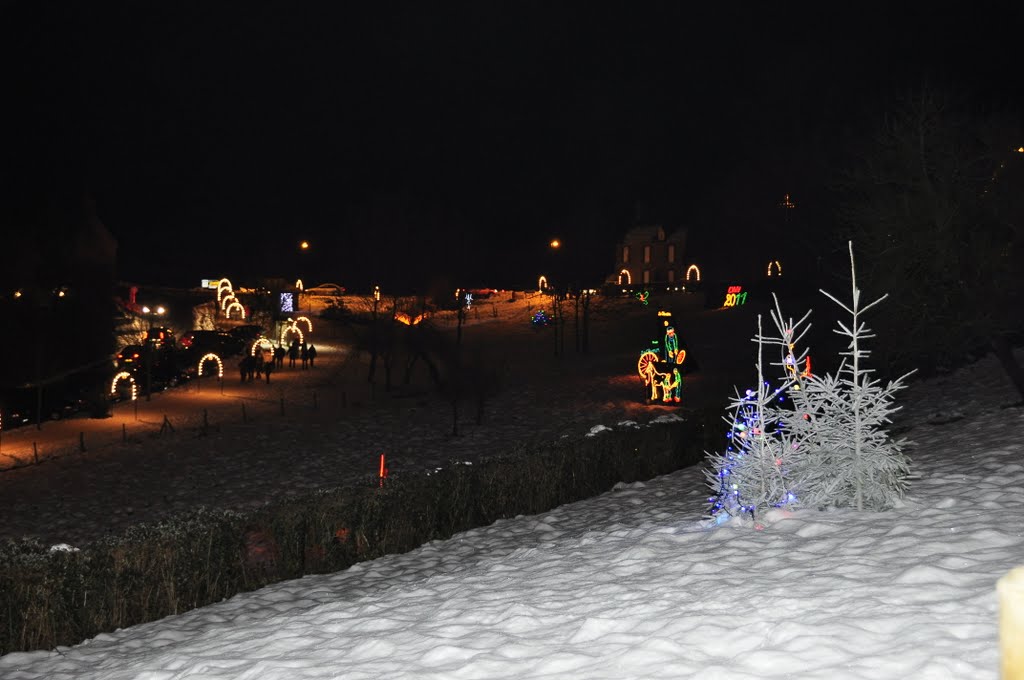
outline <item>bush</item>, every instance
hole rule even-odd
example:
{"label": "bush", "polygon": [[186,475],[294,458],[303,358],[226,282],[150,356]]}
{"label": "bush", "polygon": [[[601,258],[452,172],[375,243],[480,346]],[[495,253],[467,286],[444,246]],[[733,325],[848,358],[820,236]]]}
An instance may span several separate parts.
{"label": "bush", "polygon": [[560,440],[530,451],[520,451],[468,465],[455,462],[438,472],[395,477],[380,488],[375,477],[359,487],[320,490],[301,497],[272,503],[248,514],[201,509],[173,521],[139,525],[118,536],[106,538],[80,550],[52,549],[33,541],[9,542],[0,547],[0,607],[4,621],[0,634],[0,654],[74,644],[99,633],[146,622],[199,607],[285,579],[341,570],[355,563],[413,549],[429,541],[522,514],[535,514],[607,491],[617,483],[648,479],[701,461],[705,427],[697,420],[637,427],[625,427],[574,441]]}

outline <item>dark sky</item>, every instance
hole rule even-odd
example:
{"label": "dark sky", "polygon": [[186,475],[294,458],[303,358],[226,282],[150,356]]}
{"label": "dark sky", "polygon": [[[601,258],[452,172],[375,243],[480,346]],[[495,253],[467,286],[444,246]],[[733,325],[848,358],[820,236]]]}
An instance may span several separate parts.
{"label": "dark sky", "polygon": [[[4,97],[9,118],[2,148],[5,229],[31,221],[40,202],[85,191],[95,199],[98,216],[119,240],[119,275],[140,282],[194,285],[203,277],[301,276],[308,284],[329,280],[360,290],[369,286],[420,287],[444,272],[456,286],[525,286],[550,267],[563,266],[594,282],[611,272],[612,245],[636,222],[689,227],[695,247],[757,247],[766,225],[778,225],[782,195],[791,192],[807,219],[827,221],[827,210],[813,213],[822,160],[833,146],[873,122],[889,96],[927,81],[1020,105],[1020,14],[977,3],[943,6],[933,3],[898,10],[854,4],[721,3],[718,10],[696,10],[688,3],[421,2],[395,3],[133,2],[51,3],[35,1],[3,4]],[[562,265],[551,262],[546,243],[556,235],[565,242]],[[303,238],[313,245],[305,254],[297,249]]]}

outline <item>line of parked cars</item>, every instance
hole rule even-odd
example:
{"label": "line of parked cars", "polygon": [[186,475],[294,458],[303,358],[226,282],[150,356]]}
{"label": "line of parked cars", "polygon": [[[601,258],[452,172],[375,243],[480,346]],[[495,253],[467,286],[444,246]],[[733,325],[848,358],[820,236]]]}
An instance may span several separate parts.
{"label": "line of parked cars", "polygon": [[[145,343],[126,345],[115,355],[114,362],[117,369],[131,373],[140,394],[145,393],[148,379],[152,381],[151,390],[156,391],[176,386],[196,376],[199,360],[211,351],[223,359],[243,354],[263,333],[263,329],[255,325],[245,325],[222,331],[195,330],[187,332],[178,340],[168,327],[149,329]],[[103,395],[109,394],[111,376],[101,369],[88,375],[74,375],[63,381],[44,386],[41,390],[35,387],[10,387],[0,391],[0,430],[8,430],[27,425],[66,418],[95,410],[97,403],[102,404]],[[120,381],[113,397],[117,400],[131,398],[131,385],[129,381]]]}

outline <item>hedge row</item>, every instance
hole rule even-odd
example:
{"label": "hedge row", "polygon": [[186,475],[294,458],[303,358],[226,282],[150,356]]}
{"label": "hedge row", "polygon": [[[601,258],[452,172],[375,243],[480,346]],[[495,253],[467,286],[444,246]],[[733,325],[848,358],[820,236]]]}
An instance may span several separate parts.
{"label": "hedge row", "polygon": [[429,541],[521,514],[535,514],[607,491],[616,483],[648,479],[701,461],[708,434],[700,422],[677,421],[640,427],[623,427],[574,441],[562,440],[532,451],[521,451],[467,465],[455,463],[436,473],[388,479],[382,488],[374,478],[361,487],[322,490],[267,505],[248,514],[201,509],[173,521],[141,525],[77,551],[56,549],[31,541],[9,542],[0,549],[0,654],[70,645],[99,634],[203,606],[281,580],[341,570],[357,562],[413,549]]}

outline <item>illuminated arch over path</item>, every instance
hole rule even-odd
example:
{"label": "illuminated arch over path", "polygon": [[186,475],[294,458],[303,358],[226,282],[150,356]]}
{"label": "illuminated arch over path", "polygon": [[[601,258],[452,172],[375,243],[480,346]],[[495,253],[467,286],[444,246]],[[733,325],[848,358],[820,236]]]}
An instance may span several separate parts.
{"label": "illuminated arch over path", "polygon": [[219,303],[221,301],[222,293],[227,292],[230,296],[233,290],[231,282],[225,278],[218,281],[217,294],[217,298]]}
{"label": "illuminated arch over path", "polygon": [[768,263],[767,270],[767,276],[769,277],[773,276],[773,267],[775,272],[775,276],[782,276],[782,270],[780,262],[777,260],[773,260]]}
{"label": "illuminated arch over path", "polygon": [[313,326],[311,320],[305,316],[301,316],[296,318],[293,324],[297,326],[299,322],[305,322],[307,328],[306,333],[309,334],[313,332]]}
{"label": "illuminated arch over path", "polygon": [[287,341],[287,335],[290,333],[297,335],[299,343],[303,344],[305,341],[304,335],[301,329],[297,326],[295,321],[288,320],[291,322],[283,328],[281,334],[281,344],[284,345],[290,344]]}
{"label": "illuminated arch over path", "polygon": [[115,375],[111,384],[111,388],[110,392],[112,396],[116,395],[119,382],[123,380],[128,380],[131,387],[131,400],[136,400],[137,396],[137,385],[133,376],[128,371],[123,371]]}
{"label": "illuminated arch over path", "polygon": [[631,275],[627,268],[620,271],[618,278],[618,284],[622,286],[625,278],[625,285],[631,285]]}
{"label": "illuminated arch over path", "polygon": [[543,275],[541,275],[538,280],[538,287],[539,291],[543,292],[549,285],[547,278]]}
{"label": "illuminated arch over path", "polygon": [[203,367],[206,362],[211,360],[216,362],[218,371],[217,378],[223,378],[223,363],[220,357],[214,353],[208,353],[199,360],[197,369],[198,377],[202,378],[203,372]]}
{"label": "illuminated arch over path", "polygon": [[685,281],[690,283],[691,279],[691,275],[696,276],[696,282],[700,282],[701,278],[701,273],[699,267],[695,264],[691,264],[688,268],[685,275]]}
{"label": "illuminated arch over path", "polygon": [[270,340],[264,337],[261,337],[254,341],[250,351],[251,356],[255,356],[258,348],[261,348],[267,351],[273,351],[274,347]]}
{"label": "illuminated arch over path", "polygon": [[237,310],[239,312],[241,320],[245,320],[245,312],[244,308],[241,303],[236,300],[228,305],[225,311],[226,318],[231,319],[231,314],[233,310]]}

